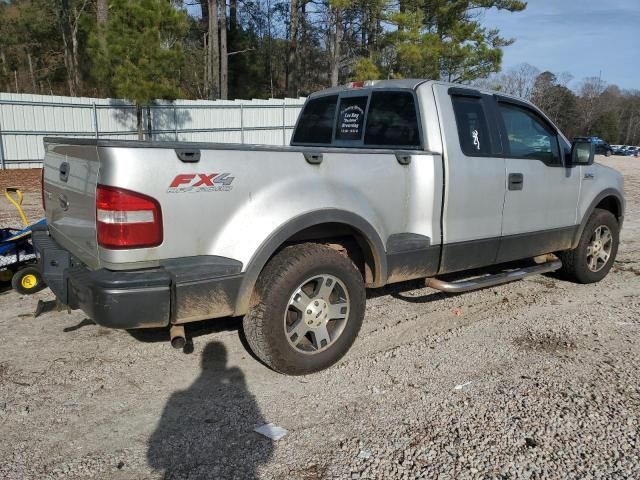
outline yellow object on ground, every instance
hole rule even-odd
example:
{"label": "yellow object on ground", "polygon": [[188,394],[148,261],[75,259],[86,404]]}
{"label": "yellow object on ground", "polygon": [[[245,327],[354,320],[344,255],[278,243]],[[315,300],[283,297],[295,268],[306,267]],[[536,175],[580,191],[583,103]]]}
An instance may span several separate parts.
{"label": "yellow object on ground", "polygon": [[[29,225],[26,217],[22,208],[23,197],[23,193],[19,189],[15,188],[7,188],[4,192],[5,197],[16,207],[20,216],[25,227]],[[15,199],[12,195],[12,192],[16,194]]]}

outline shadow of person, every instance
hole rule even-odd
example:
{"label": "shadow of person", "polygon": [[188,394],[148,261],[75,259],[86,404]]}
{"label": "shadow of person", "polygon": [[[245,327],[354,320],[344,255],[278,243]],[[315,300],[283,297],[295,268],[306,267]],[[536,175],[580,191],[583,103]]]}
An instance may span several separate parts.
{"label": "shadow of person", "polygon": [[243,373],[238,368],[226,368],[227,356],[226,348],[219,341],[206,345],[202,355],[202,370],[198,379],[186,390],[174,393],[167,403],[157,427],[149,440],[147,456],[151,468],[164,471],[164,479],[257,479],[257,467],[268,463],[273,449],[272,441],[254,432],[254,428],[266,423],[253,397],[246,387]]}

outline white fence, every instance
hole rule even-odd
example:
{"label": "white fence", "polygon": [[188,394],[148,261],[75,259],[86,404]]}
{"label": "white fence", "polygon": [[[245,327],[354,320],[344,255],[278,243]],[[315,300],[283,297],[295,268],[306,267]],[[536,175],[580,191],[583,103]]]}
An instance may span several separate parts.
{"label": "white fence", "polygon": [[[46,136],[61,136],[118,139],[138,139],[136,106],[123,100],[0,93],[0,168],[28,168],[41,166],[44,154],[42,138]],[[159,141],[169,140],[284,145],[289,143],[295,122],[305,99],[286,99],[265,100],[205,101],[178,100],[174,102],[159,102],[143,109],[144,138]]]}

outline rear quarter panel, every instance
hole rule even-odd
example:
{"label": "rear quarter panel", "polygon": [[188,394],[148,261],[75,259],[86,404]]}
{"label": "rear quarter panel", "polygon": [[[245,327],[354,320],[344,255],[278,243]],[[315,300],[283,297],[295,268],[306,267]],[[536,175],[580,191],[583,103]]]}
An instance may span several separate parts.
{"label": "rear quarter panel", "polygon": [[[155,264],[165,259],[199,255],[217,255],[240,260],[246,269],[255,253],[271,234],[298,216],[324,209],[337,209],[353,213],[363,218],[373,227],[385,245],[390,234],[410,232],[428,236],[438,245],[440,237],[441,160],[437,154],[414,154],[409,165],[400,165],[393,153],[357,153],[346,149],[342,152],[324,153],[322,164],[312,165],[306,162],[302,153],[291,149],[280,151],[232,150],[202,150],[200,163],[184,163],[179,161],[172,149],[103,147],[98,150],[103,165],[99,183],[130,189],[156,198],[163,208],[164,242],[156,248],[129,250],[100,250],[101,263],[109,268],[126,269]],[[227,173],[234,178],[229,191],[214,191],[169,193],[169,185],[178,174]]]}

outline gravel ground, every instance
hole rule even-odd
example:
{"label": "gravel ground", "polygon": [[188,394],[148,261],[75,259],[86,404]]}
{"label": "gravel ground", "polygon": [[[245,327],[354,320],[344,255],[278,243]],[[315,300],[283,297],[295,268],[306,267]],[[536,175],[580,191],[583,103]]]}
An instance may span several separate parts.
{"label": "gravel ground", "polygon": [[[640,478],[640,345],[640,161],[628,158],[599,159],[625,174],[628,207],[618,259],[610,275],[598,285],[576,285],[548,276],[533,277],[517,283],[451,297],[412,282],[370,292],[364,328],[352,350],[337,367],[306,377],[285,377],[272,372],[253,359],[244,346],[237,318],[192,325],[193,346],[191,354],[178,353],[168,346],[166,331],[124,332],[97,327],[80,312],[49,312],[37,318],[31,317],[38,299],[52,300],[47,291],[25,298],[9,290],[0,296],[0,478],[71,478],[147,479],[160,478],[265,479],[560,478]],[[253,432],[253,428],[268,421],[287,429],[289,434],[276,443]]]}

